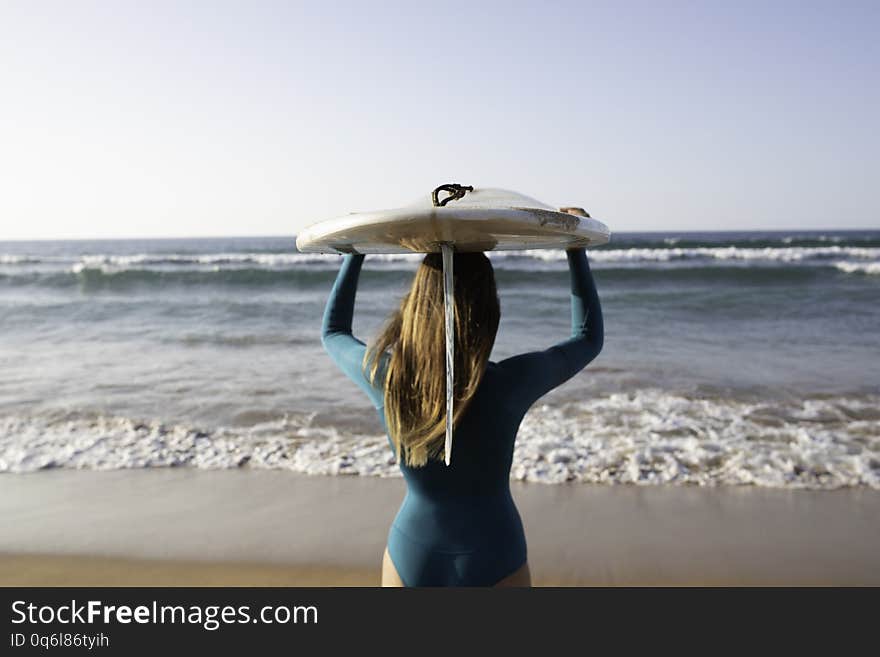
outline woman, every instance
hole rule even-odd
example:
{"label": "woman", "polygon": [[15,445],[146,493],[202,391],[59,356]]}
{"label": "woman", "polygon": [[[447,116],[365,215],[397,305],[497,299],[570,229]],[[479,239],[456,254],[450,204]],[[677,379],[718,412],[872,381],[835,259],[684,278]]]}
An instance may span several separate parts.
{"label": "woman", "polygon": [[571,287],[572,337],[544,351],[525,353],[496,363],[489,360],[499,322],[500,312],[492,265],[483,252],[454,254],[455,337],[455,405],[453,450],[450,467],[443,462],[445,430],[445,366],[443,280],[440,254],[427,254],[416,274],[411,288],[371,348],[351,335],[354,301],[363,255],[346,255],[327,304],[323,321],[322,342],[336,364],[364,390],[377,410],[407,484],[407,494],[391,526],[383,562],[382,586],[531,586],[526,544],[520,517],[510,493],[509,480],[515,437],[524,414],[536,400],[577,373],[599,354],[603,344],[602,311],[584,248],[567,250]]}

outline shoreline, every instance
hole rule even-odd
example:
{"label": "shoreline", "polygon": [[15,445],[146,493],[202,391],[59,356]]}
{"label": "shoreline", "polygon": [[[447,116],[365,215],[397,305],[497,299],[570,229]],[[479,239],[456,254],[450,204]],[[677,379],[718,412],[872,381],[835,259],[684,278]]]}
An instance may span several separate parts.
{"label": "shoreline", "polygon": [[[106,471],[56,470],[0,477],[0,586],[81,585],[378,586],[387,531],[406,490],[401,478],[323,477],[264,470],[147,469]],[[880,492],[864,488],[821,491],[736,487],[641,486],[576,484],[510,484],[525,527],[533,581],[536,586],[827,585],[880,585]]]}

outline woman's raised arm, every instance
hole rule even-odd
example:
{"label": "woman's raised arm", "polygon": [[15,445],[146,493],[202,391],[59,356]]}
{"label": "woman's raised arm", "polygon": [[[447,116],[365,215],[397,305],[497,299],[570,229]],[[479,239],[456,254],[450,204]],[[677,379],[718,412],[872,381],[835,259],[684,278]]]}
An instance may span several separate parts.
{"label": "woman's raised arm", "polygon": [[584,248],[575,248],[566,251],[570,274],[571,337],[545,350],[522,354],[502,361],[499,366],[507,372],[514,387],[513,393],[523,405],[529,406],[546,393],[565,382],[580,371],[600,353],[604,340],[604,326],[601,305]]}
{"label": "woman's raised arm", "polygon": [[354,339],[352,335],[352,325],[354,306],[360,271],[364,258],[363,254],[348,254],[343,257],[341,266],[327,302],[323,316],[322,329],[322,342],[329,351],[334,350],[351,342],[349,338]]}
{"label": "woman's raised arm", "polygon": [[356,293],[362,264],[364,259],[364,254],[348,254],[343,257],[343,261],[327,302],[323,316],[322,329],[322,344],[337,366],[362,389],[366,392],[375,406],[381,406],[383,402],[381,391],[370,383],[363,369],[363,361],[366,350],[366,344],[352,335],[352,324]]}

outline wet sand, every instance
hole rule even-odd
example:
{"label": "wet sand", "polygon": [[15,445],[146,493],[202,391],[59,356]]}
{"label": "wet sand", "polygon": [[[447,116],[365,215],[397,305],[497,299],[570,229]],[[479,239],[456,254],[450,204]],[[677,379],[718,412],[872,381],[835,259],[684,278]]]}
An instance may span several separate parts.
{"label": "wet sand", "polygon": [[[402,478],[312,477],[280,471],[236,470],[154,469],[106,472],[63,470],[0,476],[0,585],[240,585],[377,586],[387,531],[406,490]],[[880,492],[864,489],[812,491],[740,487],[623,486],[512,484],[512,489],[526,529],[531,569],[535,585],[880,585]]]}

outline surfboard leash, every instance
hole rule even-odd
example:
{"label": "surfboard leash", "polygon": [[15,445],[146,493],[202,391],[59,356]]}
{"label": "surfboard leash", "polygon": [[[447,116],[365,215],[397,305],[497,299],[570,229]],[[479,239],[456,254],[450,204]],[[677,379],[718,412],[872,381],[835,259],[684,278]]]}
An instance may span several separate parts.
{"label": "surfboard leash", "polygon": [[444,452],[446,466],[451,465],[451,456],[453,436],[453,426],[454,414],[453,410],[454,398],[454,285],[453,262],[453,246],[444,242],[441,246],[444,286],[445,340],[446,372],[446,419]]}
{"label": "surfboard leash", "polygon": [[[446,400],[445,463],[448,467],[451,463],[451,456],[453,435],[454,403],[454,285],[453,262],[453,245],[446,242],[440,244],[442,256],[444,287],[445,336],[446,368]],[[432,202],[435,207],[444,207],[448,202],[463,198],[466,193],[474,190],[473,186],[467,186],[454,183],[441,185],[432,191]],[[440,201],[439,196],[440,191],[446,192],[450,195]]]}

